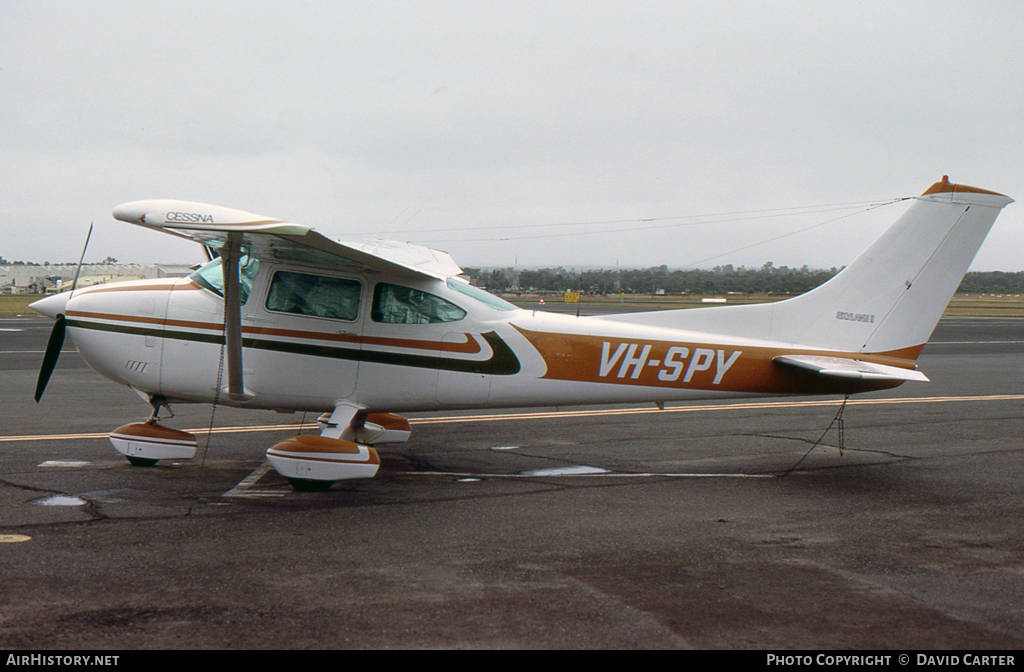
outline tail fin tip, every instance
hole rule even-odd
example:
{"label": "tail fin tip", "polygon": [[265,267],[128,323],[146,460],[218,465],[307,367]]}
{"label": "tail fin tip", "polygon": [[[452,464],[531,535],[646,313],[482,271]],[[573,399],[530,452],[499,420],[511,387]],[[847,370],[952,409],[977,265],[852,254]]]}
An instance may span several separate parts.
{"label": "tail fin tip", "polygon": [[[997,192],[966,185],[953,183],[949,181],[948,176],[944,175],[942,180],[933,184],[925,191],[921,195],[921,197],[939,194],[963,195],[966,194],[980,194],[998,196],[1004,198],[1010,198],[1003,194]],[[1014,202],[1011,198],[1009,202]]]}

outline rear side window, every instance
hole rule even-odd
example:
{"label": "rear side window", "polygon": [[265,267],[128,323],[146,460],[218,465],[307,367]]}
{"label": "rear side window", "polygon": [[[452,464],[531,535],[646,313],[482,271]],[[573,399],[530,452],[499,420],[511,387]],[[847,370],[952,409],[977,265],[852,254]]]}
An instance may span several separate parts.
{"label": "rear side window", "polygon": [[371,317],[374,322],[405,324],[422,324],[451,322],[463,319],[467,315],[464,310],[442,298],[423,291],[386,283],[379,283],[375,286]]}
{"label": "rear side window", "polygon": [[361,295],[361,284],[358,280],[308,274],[289,271],[278,271],[273,274],[265,305],[267,310],[334,319],[354,321],[358,318]]}

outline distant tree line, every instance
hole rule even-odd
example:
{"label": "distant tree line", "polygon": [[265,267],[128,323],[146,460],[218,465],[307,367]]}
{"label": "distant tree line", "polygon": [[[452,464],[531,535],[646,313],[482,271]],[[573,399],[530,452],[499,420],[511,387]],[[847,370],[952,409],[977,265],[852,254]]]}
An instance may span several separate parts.
{"label": "distant tree line", "polygon": [[[51,265],[49,261],[45,261],[41,264],[37,262],[28,262],[19,260],[11,261],[6,259],[2,256],[0,256],[0,266],[49,266]],[[90,265],[96,265],[96,263],[104,265],[109,265],[118,263],[118,259],[109,256],[100,262],[91,263]],[[61,262],[55,265],[77,265],[78,261],[70,261],[68,262]]]}
{"label": "distant tree line", "polygon": [[[661,291],[666,294],[724,294],[731,293],[796,295],[810,290],[829,280],[841,270],[834,267],[828,270],[777,266],[768,262],[759,268],[717,266],[712,269],[670,270],[665,265],[641,269],[568,270],[563,267],[536,269],[497,268],[493,269],[467,268],[464,272],[480,286],[496,293],[539,292],[562,293],[568,291],[590,294],[655,294]],[[1024,272],[993,272],[968,272],[960,286],[958,292],[975,294],[992,293],[1024,293]]]}
{"label": "distant tree line", "polygon": [[959,286],[958,292],[969,294],[1024,294],[1024,272],[1012,272],[993,271],[989,272],[968,272]]}

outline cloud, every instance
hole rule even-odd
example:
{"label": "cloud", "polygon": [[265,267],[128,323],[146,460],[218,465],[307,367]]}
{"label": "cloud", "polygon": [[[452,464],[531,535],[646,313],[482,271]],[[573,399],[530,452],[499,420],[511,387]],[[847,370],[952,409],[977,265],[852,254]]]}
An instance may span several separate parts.
{"label": "cloud", "polygon": [[[275,3],[271,2],[65,3],[6,4],[0,30],[0,173],[9,191],[0,212],[6,258],[56,258],[87,218],[103,218],[118,231],[96,255],[147,261],[188,253],[147,233],[140,239],[108,219],[116,203],[154,196],[206,201],[300,221],[336,235],[484,227],[470,242],[417,233],[421,242],[437,240],[463,264],[651,265],[703,258],[738,247],[731,239],[764,240],[810,224],[796,220],[619,235],[581,232],[561,240],[525,237],[518,227],[545,223],[622,220],[884,199],[918,194],[945,172],[957,180],[1011,194],[1024,194],[1018,157],[1022,145],[1019,40],[1024,17],[1014,3],[857,3],[565,3],[515,2]],[[878,212],[775,245],[749,249],[724,263],[831,266],[846,263],[865,234],[880,231],[892,216]],[[974,267],[1020,270],[1013,210],[1007,210]]]}

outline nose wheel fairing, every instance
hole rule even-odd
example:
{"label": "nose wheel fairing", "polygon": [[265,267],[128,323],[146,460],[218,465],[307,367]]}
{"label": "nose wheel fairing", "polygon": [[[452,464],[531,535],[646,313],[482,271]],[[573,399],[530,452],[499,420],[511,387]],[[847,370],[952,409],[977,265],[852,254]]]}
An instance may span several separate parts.
{"label": "nose wheel fairing", "polygon": [[193,434],[159,425],[155,420],[144,422],[124,425],[110,432],[109,439],[114,448],[135,466],[152,466],[162,459],[191,459],[196,455],[197,441]]}

